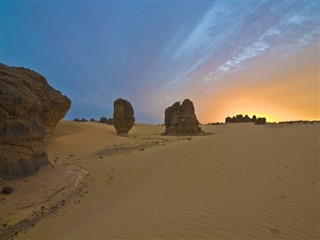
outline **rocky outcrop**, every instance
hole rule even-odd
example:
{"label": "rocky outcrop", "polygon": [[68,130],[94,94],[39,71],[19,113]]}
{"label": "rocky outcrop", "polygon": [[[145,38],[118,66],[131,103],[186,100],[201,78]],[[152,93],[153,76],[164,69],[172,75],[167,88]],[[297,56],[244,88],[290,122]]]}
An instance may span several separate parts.
{"label": "rocky outcrop", "polygon": [[116,130],[119,136],[128,136],[128,133],[134,124],[135,119],[134,116],[134,111],[132,106],[130,102],[124,99],[118,98],[114,103],[113,123]]}
{"label": "rocky outcrop", "polygon": [[111,118],[101,117],[99,121],[97,122],[102,123],[110,125],[113,125],[113,119]]}
{"label": "rocky outcrop", "polygon": [[266,118],[257,118],[254,114],[252,118],[251,118],[247,115],[246,115],[243,117],[242,113],[237,115],[232,117],[232,118],[228,116],[225,120],[225,123],[247,123],[251,122],[257,124],[266,124]]}
{"label": "rocky outcrop", "polygon": [[182,102],[181,106],[179,101],[175,103],[170,107],[168,107],[165,111],[165,135],[175,135],[179,136],[190,135],[198,135],[202,132],[195,114],[195,110],[192,102],[188,99],[187,99]]}
{"label": "rocky outcrop", "polygon": [[228,116],[227,118],[226,116],[225,123],[232,123],[233,121],[233,119],[232,118]]}
{"label": "rocky outcrop", "polygon": [[262,125],[266,124],[266,118],[257,118],[255,122],[255,124]]}
{"label": "rocky outcrop", "polygon": [[252,120],[252,122],[255,122],[257,119],[256,115],[253,115]]}
{"label": "rocky outcrop", "polygon": [[0,177],[4,179],[12,179],[35,174],[41,166],[48,164],[48,160],[46,150],[44,144],[44,138],[52,133],[56,125],[64,116],[70,107],[71,101],[65,96],[58,91],[49,86],[45,78],[39,74],[29,69],[12,67],[0,64]]}

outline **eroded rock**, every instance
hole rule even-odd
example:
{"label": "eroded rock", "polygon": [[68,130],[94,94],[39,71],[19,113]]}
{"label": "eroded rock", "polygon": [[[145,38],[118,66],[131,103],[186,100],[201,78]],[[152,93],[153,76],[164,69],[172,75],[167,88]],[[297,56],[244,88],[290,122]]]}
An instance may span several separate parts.
{"label": "eroded rock", "polygon": [[12,179],[31,175],[36,173],[40,167],[48,164],[46,149],[44,145],[44,138],[52,133],[57,124],[64,116],[71,106],[71,101],[65,96],[58,91],[49,86],[45,78],[39,74],[31,70],[24,68],[10,67],[0,63],[0,161],[0,177],[6,179]]}
{"label": "eroded rock", "polygon": [[119,136],[128,136],[128,133],[134,124],[135,119],[134,116],[134,111],[132,106],[130,102],[124,99],[118,98],[114,103],[113,123],[116,130]]}
{"label": "eroded rock", "polygon": [[199,127],[199,123],[197,119],[195,114],[195,110],[192,102],[188,99],[187,99],[182,102],[181,106],[179,101],[175,103],[170,107],[168,107],[165,111],[165,125],[166,129],[164,134],[167,135],[175,135],[179,136],[190,135],[199,135],[200,132],[201,134],[201,128]]}

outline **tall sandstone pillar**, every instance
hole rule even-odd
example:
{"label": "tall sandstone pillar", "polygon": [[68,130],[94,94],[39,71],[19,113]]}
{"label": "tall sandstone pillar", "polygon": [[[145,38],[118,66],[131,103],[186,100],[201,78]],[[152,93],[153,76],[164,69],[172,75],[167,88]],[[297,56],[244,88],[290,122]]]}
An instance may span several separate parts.
{"label": "tall sandstone pillar", "polygon": [[118,98],[114,103],[114,109],[113,118],[114,126],[119,136],[128,136],[128,133],[134,124],[135,120],[134,115],[134,111],[132,106],[130,102],[124,99]]}

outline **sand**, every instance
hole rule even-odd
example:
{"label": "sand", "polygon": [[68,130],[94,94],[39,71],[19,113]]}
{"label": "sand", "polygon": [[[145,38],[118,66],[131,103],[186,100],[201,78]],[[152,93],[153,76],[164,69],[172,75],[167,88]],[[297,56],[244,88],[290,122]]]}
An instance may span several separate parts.
{"label": "sand", "polygon": [[319,188],[319,142],[320,124],[297,124],[283,125],[269,124],[261,126],[250,124],[233,124],[210,126],[203,126],[203,130],[213,134],[196,137],[168,137],[159,135],[164,131],[163,126],[143,125],[134,126],[127,138],[117,136],[112,126],[96,123],[81,123],[62,121],[51,138],[47,139],[49,160],[57,167],[76,166],[90,173],[85,178],[86,193],[82,198],[68,201],[52,214],[45,216],[29,230],[19,233],[15,239],[139,239],[189,239],[238,240],[291,239],[304,240],[319,239],[320,233]]}

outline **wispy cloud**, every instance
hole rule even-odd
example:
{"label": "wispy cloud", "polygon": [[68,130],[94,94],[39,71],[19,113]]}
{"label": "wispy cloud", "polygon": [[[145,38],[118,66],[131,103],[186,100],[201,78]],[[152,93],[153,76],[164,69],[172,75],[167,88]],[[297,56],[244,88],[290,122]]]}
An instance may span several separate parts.
{"label": "wispy cloud", "polygon": [[[245,67],[247,63],[269,51],[273,50],[273,51],[285,49],[287,52],[286,57],[295,52],[298,51],[307,45],[319,39],[320,27],[319,15],[310,5],[296,6],[292,3],[287,3],[286,9],[287,8],[292,10],[289,14],[271,20],[263,27],[263,21],[266,21],[263,17],[255,19],[257,26],[256,31],[252,32],[250,36],[238,36],[240,40],[246,37],[249,41],[239,41],[240,43],[236,44],[232,51],[234,54],[230,56],[230,58],[221,63],[219,67],[207,73],[202,80],[205,82],[209,82],[218,78],[221,74],[225,74],[241,67]],[[275,3],[270,12],[276,12],[277,4]],[[250,19],[249,15],[241,17]]]}
{"label": "wispy cloud", "polygon": [[[231,17],[234,13],[235,9],[228,6],[228,4],[223,3],[213,4],[212,5],[207,12],[198,22],[193,29],[187,31],[183,28],[175,35],[180,37],[176,37],[171,41],[175,44],[170,44],[170,50],[166,49],[167,54],[168,52],[167,58],[172,65],[170,67],[175,69],[175,73],[167,83],[166,87],[171,89],[177,87],[191,79],[194,74],[200,71],[202,67],[209,63],[211,58],[213,58],[216,52],[222,49],[228,38],[231,38],[233,34],[237,31],[237,24],[232,24],[232,19]],[[224,24],[226,24],[230,27],[224,30]]]}
{"label": "wispy cloud", "polygon": [[231,69],[236,67],[246,61],[255,57],[259,55],[263,52],[269,48],[269,45],[262,41],[252,44],[251,46],[245,47],[241,53],[226,62],[217,69],[222,72],[227,72]]}

